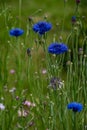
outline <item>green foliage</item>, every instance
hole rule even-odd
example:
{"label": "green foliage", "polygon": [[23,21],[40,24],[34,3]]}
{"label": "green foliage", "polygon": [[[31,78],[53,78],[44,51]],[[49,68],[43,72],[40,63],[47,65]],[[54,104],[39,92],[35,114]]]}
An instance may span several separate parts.
{"label": "green foliage", "polygon": [[[1,25],[0,28],[0,101],[5,107],[0,106],[0,130],[71,130],[76,129],[74,130],[86,129],[87,125],[87,68],[87,26],[85,17],[83,12],[86,12],[86,8],[82,12],[84,2],[84,0],[77,9],[74,1],[67,1],[64,5],[64,1],[52,0],[47,0],[43,1],[39,0],[26,1],[20,0],[14,0],[16,1],[9,0],[5,0],[0,3],[0,21]],[[32,28],[33,24],[40,20],[50,21],[53,26],[52,30],[47,33],[41,37],[37,33],[33,32]],[[66,43],[69,49],[68,52],[60,55],[56,55],[48,54],[47,48],[49,44],[56,41]],[[74,113],[67,109],[67,104],[72,101],[76,101],[82,103],[84,107],[83,111],[79,113]],[[9,30],[16,27],[22,28],[24,31],[24,35],[16,38],[9,35]],[[71,19],[73,15],[76,15],[76,22],[72,23]],[[27,49],[30,48],[30,54],[27,54]]]}

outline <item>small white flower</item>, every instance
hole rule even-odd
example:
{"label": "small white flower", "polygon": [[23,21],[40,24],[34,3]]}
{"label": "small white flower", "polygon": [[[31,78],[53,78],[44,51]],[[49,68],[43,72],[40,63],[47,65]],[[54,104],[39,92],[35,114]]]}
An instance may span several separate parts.
{"label": "small white flower", "polygon": [[42,71],[42,74],[46,74],[47,72],[46,68],[45,70],[44,68]]}
{"label": "small white flower", "polygon": [[5,108],[5,107],[1,102],[0,104],[0,110],[4,110]]}
{"label": "small white flower", "polygon": [[16,88],[14,87],[8,91],[11,93],[12,93],[16,91]]}
{"label": "small white flower", "polygon": [[4,99],[4,97],[1,97],[2,102]]}
{"label": "small white flower", "polygon": [[25,110],[20,110],[19,108],[18,112],[18,116],[21,117],[27,117],[29,113],[29,112]]}

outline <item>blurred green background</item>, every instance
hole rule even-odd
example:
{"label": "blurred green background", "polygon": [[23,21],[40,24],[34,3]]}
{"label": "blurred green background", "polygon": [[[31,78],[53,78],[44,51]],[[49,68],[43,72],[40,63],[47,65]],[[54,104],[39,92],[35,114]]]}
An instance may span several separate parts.
{"label": "blurred green background", "polygon": [[[16,27],[20,26],[24,29],[26,29],[28,18],[32,16],[33,18],[34,16],[34,22],[38,21],[39,20],[43,20],[45,16],[48,20],[49,21],[53,24],[54,28],[53,32],[51,33],[56,33],[54,32],[59,31],[59,34],[61,29],[62,31],[62,35],[64,35],[64,33],[70,31],[71,27],[71,17],[76,14],[75,13],[76,4],[75,0],[43,0],[45,1],[39,0],[4,0],[0,0],[0,44],[2,40],[3,41],[7,41],[8,37],[8,35],[6,36],[7,33],[9,29],[13,28],[11,27]],[[86,16],[87,17],[86,9],[87,5],[87,0],[81,0],[81,3],[79,5],[79,13],[81,17],[84,16]],[[56,24],[60,25],[60,29],[56,30]]]}
{"label": "blurred green background", "polygon": [[[42,18],[44,15],[47,15],[52,21],[53,22],[61,21],[64,15],[65,15],[66,19],[66,21],[70,19],[69,15],[70,16],[75,15],[74,13],[76,6],[75,0],[71,1],[73,0],[43,0],[45,1],[39,0],[3,0],[5,1],[0,0],[0,7],[2,7],[3,5],[3,9],[5,5],[5,7],[10,7],[11,9],[12,10],[13,10],[15,15],[18,16],[19,14],[19,7],[21,2],[21,9],[22,9],[21,11],[23,19],[28,18],[26,17],[30,16],[39,9],[42,9],[41,13],[38,13],[35,15]],[[79,5],[79,10],[82,15],[86,15],[87,0],[81,0],[80,7]],[[67,25],[67,22],[66,23]]]}

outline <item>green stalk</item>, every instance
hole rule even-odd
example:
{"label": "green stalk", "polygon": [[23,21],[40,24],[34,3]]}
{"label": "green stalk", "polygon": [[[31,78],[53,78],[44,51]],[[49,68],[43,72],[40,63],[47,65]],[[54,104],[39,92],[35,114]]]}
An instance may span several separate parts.
{"label": "green stalk", "polygon": [[73,130],[77,130],[76,125],[76,114],[77,113],[73,112]]}
{"label": "green stalk", "polygon": [[21,17],[22,5],[22,0],[19,0],[19,28],[21,25],[21,21],[20,23]]}
{"label": "green stalk", "polygon": [[66,1],[64,1],[64,12],[63,21],[61,33],[63,33],[64,29],[64,25],[66,12]]}

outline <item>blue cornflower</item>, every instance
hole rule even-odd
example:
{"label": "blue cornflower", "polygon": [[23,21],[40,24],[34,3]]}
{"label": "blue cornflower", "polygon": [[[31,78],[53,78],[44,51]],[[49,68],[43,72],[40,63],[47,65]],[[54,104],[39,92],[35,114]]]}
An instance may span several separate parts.
{"label": "blue cornflower", "polygon": [[82,111],[83,107],[84,106],[80,103],[74,102],[72,102],[68,104],[67,107],[68,109],[72,109],[73,112],[78,112]]}
{"label": "blue cornflower", "polygon": [[44,34],[52,28],[52,24],[44,21],[40,21],[38,22],[35,24],[34,24],[32,29],[37,33],[40,33],[38,34],[43,35]]}
{"label": "blue cornflower", "polygon": [[11,36],[15,36],[16,37],[21,36],[24,32],[25,31],[19,28],[13,28],[15,29],[11,29],[9,33]]}
{"label": "blue cornflower", "polygon": [[68,49],[67,45],[63,44],[64,43],[60,43],[54,42],[56,43],[51,43],[48,48],[48,52],[54,54],[61,54],[67,51],[68,51]]}
{"label": "blue cornflower", "polygon": [[72,23],[75,23],[76,21],[76,16],[72,16]]}

